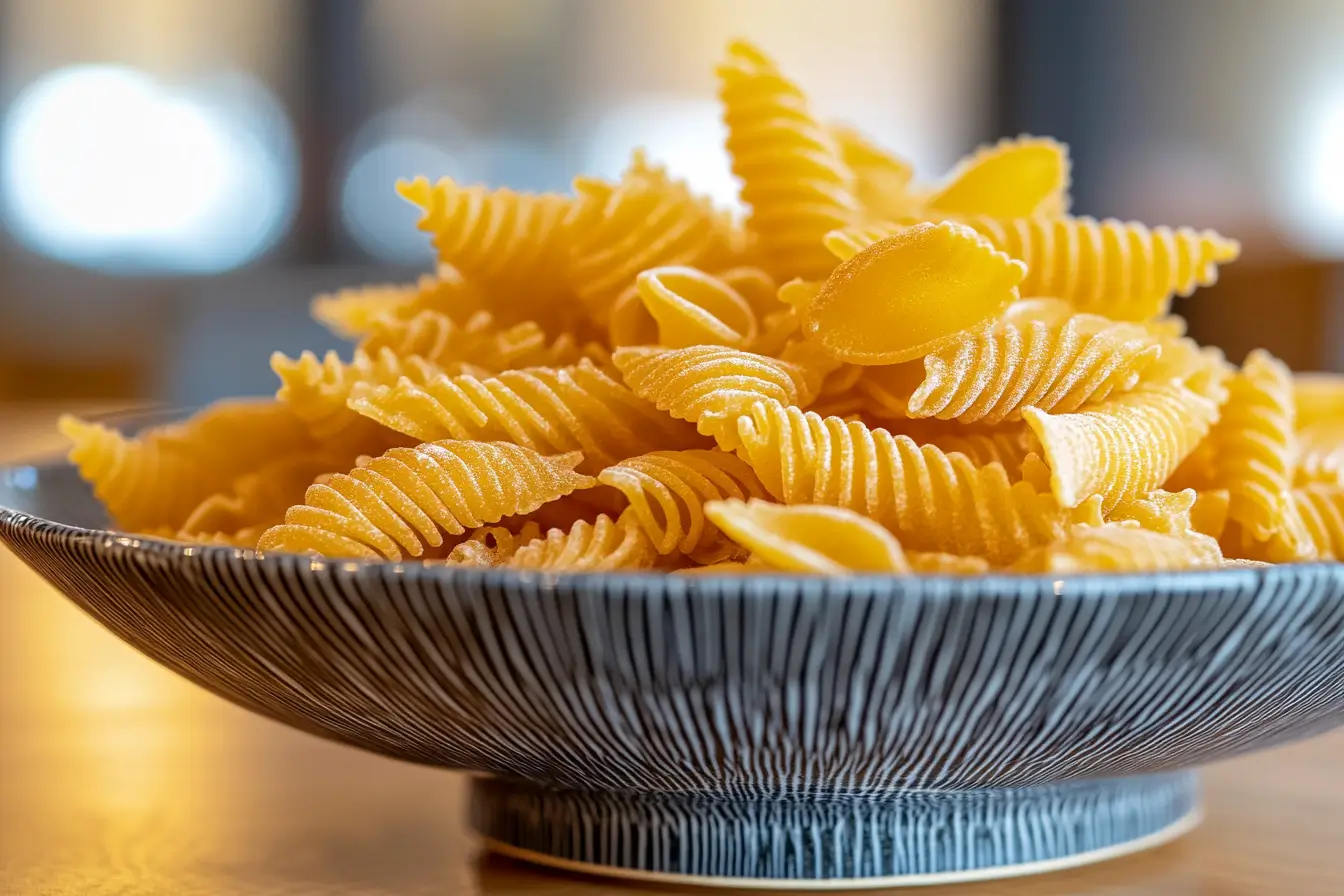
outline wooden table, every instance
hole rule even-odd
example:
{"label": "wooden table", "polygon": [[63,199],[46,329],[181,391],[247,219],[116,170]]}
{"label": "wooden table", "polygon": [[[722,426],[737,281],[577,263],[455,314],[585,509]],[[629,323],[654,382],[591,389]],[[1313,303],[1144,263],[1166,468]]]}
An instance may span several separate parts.
{"label": "wooden table", "polygon": [[[561,893],[602,895],[674,892],[543,872],[483,854],[464,822],[464,776],[395,762],[316,739],[247,713],[189,684],[120,643],[0,548],[0,893],[28,896],[311,894],[386,896]],[[1010,882],[910,892],[972,896],[1222,896],[1339,896],[1344,893],[1344,732],[1216,767],[1208,773],[1208,819],[1197,833],[1156,851],[1084,869]],[[33,456],[54,446],[51,411],[0,409],[0,457]]]}

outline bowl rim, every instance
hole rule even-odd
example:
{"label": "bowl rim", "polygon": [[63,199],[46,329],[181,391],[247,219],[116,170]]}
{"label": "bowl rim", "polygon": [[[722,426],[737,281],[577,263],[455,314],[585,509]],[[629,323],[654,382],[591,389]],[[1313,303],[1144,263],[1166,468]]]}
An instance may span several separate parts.
{"label": "bowl rim", "polygon": [[[913,573],[899,575],[871,573],[831,576],[779,572],[698,574],[689,575],[660,570],[611,572],[526,570],[429,564],[416,560],[333,558],[214,545],[195,544],[159,537],[63,523],[0,504],[0,527],[19,531],[39,529],[64,540],[97,544],[102,550],[160,557],[171,560],[211,560],[277,569],[304,565],[313,574],[393,575],[411,582],[469,583],[498,588],[602,584],[605,588],[628,587],[646,592],[650,582],[662,583],[664,591],[698,591],[703,584],[721,592],[730,584],[742,586],[733,591],[754,592],[819,585],[825,590],[930,590],[968,596],[991,594],[1010,596],[1051,591],[1057,596],[1098,591],[1112,596],[1156,590],[1195,593],[1264,585],[1265,579],[1310,575],[1317,571],[1344,578],[1344,563],[1335,561],[1163,571],[1021,574],[1001,572],[974,575]],[[151,403],[85,416],[90,421],[139,429],[174,422],[208,405],[182,406]],[[62,455],[54,453],[44,458],[0,464],[0,479],[8,479],[18,471],[75,467]],[[221,401],[264,401],[269,396],[229,396]]]}

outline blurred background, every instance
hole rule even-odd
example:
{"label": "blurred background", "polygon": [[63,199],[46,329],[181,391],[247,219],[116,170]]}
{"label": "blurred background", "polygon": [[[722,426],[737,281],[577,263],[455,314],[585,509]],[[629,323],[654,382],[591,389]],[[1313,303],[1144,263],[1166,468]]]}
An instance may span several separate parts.
{"label": "blurred background", "polygon": [[723,203],[735,202],[714,96],[712,68],[729,36],[750,35],[808,90],[821,116],[855,121],[936,179],[976,143],[1023,132],[1053,135],[1073,147],[1076,212],[1216,228],[1243,241],[1245,253],[1216,286],[1181,304],[1198,339],[1222,345],[1234,360],[1263,344],[1298,369],[1344,369],[1344,38],[1344,4],[1333,0],[431,0],[0,0],[0,401],[155,398],[192,403],[227,394],[271,392],[268,354],[337,346],[306,317],[309,297],[339,285],[412,278],[431,264],[427,242],[414,228],[416,214],[391,191],[396,177],[425,174],[538,190],[564,190],[579,171],[616,176],[637,144]]}

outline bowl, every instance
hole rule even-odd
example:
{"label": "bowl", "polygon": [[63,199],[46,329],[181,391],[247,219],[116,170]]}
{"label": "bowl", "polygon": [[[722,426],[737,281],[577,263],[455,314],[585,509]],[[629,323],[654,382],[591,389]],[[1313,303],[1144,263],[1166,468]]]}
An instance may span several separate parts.
{"label": "bowl", "polygon": [[1165,842],[1199,821],[1197,766],[1325,731],[1344,722],[1344,564],[1318,564],[1176,573],[1078,576],[852,577],[549,574],[325,560],[183,544],[110,532],[89,489],[68,464],[53,461],[0,471],[0,541],[118,637],[179,674],[234,703],[309,733],[403,760],[483,773],[473,781],[473,822],[490,847],[506,854],[560,867],[632,878],[742,886],[880,886],[1008,876],[1090,862]]}

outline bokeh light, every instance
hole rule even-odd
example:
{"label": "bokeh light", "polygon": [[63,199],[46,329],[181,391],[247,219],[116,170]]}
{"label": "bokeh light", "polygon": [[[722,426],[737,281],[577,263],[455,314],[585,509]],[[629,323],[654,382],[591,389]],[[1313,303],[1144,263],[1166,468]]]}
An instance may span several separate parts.
{"label": "bokeh light", "polygon": [[711,99],[693,99],[670,96],[649,96],[619,104],[597,121],[591,132],[584,171],[615,179],[628,164],[632,149],[643,146],[653,159],[665,165],[672,174],[686,179],[696,191],[705,194],[724,207],[739,208],[738,183],[732,174],[724,143],[726,132],[718,105]]}
{"label": "bokeh light", "polygon": [[169,87],[142,72],[126,67],[89,65],[57,69],[34,82],[17,97],[0,133],[0,194],[9,227],[21,242],[36,252],[78,265],[117,272],[156,271],[204,273],[230,269],[255,258],[280,238],[294,210],[297,163],[291,127],[271,94],[252,79],[234,73],[190,89]]}
{"label": "bokeh light", "polygon": [[1295,243],[1307,253],[1327,257],[1344,257],[1344,84],[1332,93],[1324,93],[1321,100],[1311,105],[1303,116],[1296,148],[1284,156],[1284,171],[1287,182],[1278,211],[1281,222]]}

